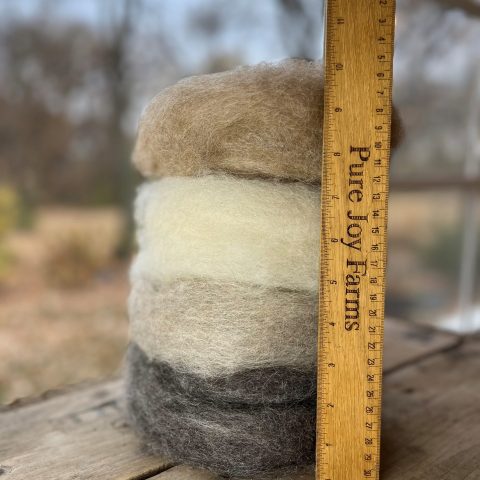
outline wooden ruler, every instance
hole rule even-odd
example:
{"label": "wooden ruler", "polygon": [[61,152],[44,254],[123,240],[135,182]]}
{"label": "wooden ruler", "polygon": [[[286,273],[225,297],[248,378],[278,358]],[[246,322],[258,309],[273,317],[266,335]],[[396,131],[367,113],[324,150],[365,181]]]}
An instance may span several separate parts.
{"label": "wooden ruler", "polygon": [[387,208],[391,112],[392,67],[395,0],[328,0],[325,63],[324,157],[323,162],[320,305],[319,326],[317,432],[317,480],[344,480],[377,479],[379,475],[383,331],[385,283]]}

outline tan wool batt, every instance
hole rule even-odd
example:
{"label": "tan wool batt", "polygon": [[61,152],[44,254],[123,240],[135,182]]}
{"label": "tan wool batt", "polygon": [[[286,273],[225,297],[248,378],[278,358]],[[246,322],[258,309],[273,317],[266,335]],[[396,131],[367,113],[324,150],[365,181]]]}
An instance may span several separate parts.
{"label": "tan wool batt", "polygon": [[[323,71],[321,63],[292,59],[275,64],[264,63],[254,66],[244,66],[231,71],[187,78],[164,90],[153,99],[141,118],[133,160],[139,171],[147,177],[180,176],[194,176],[214,172],[228,172],[249,177],[272,178],[316,183],[320,181],[323,121]],[[394,112],[392,134],[392,147],[396,146],[401,136],[399,116]]]}

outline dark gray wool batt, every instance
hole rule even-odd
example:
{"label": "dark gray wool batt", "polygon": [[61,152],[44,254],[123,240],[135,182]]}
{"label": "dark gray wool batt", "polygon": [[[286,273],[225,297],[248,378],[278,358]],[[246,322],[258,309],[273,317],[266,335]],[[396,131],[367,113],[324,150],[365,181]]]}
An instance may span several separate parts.
{"label": "dark gray wool batt", "polygon": [[316,370],[304,371],[298,368],[286,366],[276,366],[248,369],[223,376],[218,375],[209,377],[183,371],[174,368],[166,361],[150,360],[144,351],[134,342],[130,342],[127,356],[128,362],[134,365],[150,365],[153,383],[163,390],[167,391],[172,395],[182,395],[195,400],[232,404],[268,404],[300,402],[314,396],[316,391]]}
{"label": "dark gray wool batt", "polygon": [[168,387],[164,382],[160,382],[156,362],[148,360],[138,347],[132,346],[128,352],[127,395],[128,412],[134,427],[144,440],[152,452],[176,461],[194,466],[205,467],[225,476],[253,476],[277,469],[307,465],[314,461],[315,434],[315,397],[311,396],[299,402],[273,403],[240,403],[218,402],[203,396],[186,395]]}

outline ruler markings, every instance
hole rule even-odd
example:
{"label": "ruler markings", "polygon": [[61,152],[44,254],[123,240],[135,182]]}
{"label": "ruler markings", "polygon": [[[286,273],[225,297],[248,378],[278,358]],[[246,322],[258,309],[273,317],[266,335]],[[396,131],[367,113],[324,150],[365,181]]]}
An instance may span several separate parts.
{"label": "ruler markings", "polygon": [[329,0],[327,7],[324,142],[324,162],[322,180],[322,204],[320,305],[319,324],[317,441],[317,480],[352,480],[368,478],[378,479],[379,462],[382,373],[388,182],[390,123],[384,121],[391,116],[391,93],[394,14],[395,0]]}

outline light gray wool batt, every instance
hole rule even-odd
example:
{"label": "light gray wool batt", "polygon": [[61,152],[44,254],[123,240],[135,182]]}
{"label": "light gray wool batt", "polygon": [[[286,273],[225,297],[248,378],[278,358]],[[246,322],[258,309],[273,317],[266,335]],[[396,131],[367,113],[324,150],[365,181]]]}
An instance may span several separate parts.
{"label": "light gray wool batt", "polygon": [[185,394],[222,401],[249,403],[300,401],[315,393],[315,377],[317,297],[316,293],[262,287],[246,284],[197,279],[186,280],[180,279],[172,283],[155,283],[139,279],[133,283],[129,304],[131,323],[131,338],[163,372],[163,378]]}

